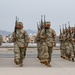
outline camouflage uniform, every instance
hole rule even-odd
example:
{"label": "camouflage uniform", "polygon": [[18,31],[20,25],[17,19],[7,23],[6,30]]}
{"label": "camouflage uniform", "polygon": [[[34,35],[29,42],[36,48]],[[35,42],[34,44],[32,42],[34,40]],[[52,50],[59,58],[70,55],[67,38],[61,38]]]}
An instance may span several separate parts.
{"label": "camouflage uniform", "polygon": [[61,50],[61,57],[64,58],[65,58],[66,54],[65,56],[66,51],[66,47],[65,42],[66,44],[65,37],[65,31],[63,31],[63,34],[61,36],[62,43]]}
{"label": "camouflage uniform", "polygon": [[62,38],[63,42],[62,49],[62,58],[67,59],[67,54],[69,51],[69,44],[68,37],[68,33],[67,33],[64,31]]}
{"label": "camouflage uniform", "polygon": [[[23,63],[23,59],[25,58],[26,52],[26,48],[23,46],[27,46],[29,41],[29,38],[27,32],[23,29],[17,29],[16,34],[16,36],[14,32],[13,34],[13,39],[15,35],[16,37],[16,41],[14,43],[14,61],[17,65],[21,63]],[[21,25],[23,24],[19,22],[18,25],[20,24]]]}
{"label": "camouflage uniform", "polygon": [[37,58],[41,59],[40,58],[40,56],[41,50],[40,52],[41,48],[40,39],[40,32],[39,30],[36,37],[37,41]]}
{"label": "camouflage uniform", "polygon": [[41,48],[40,57],[40,62],[43,63],[47,62],[49,57],[48,49],[47,45],[44,41],[42,43],[41,41],[41,46],[40,50]]}
{"label": "camouflage uniform", "polygon": [[71,37],[71,43],[72,47],[71,52],[71,57],[72,61],[74,61],[75,53],[75,47],[74,36],[74,32],[72,32]]}
{"label": "camouflage uniform", "polygon": [[70,60],[70,59],[73,55],[73,48],[71,38],[72,35],[68,32],[67,39],[66,38],[67,42],[66,40],[67,45],[66,48],[67,52],[66,55],[68,60]]}
{"label": "camouflage uniform", "polygon": [[73,37],[72,39],[73,47],[74,57],[75,59],[75,39]]}
{"label": "camouflage uniform", "polygon": [[37,47],[38,55],[37,56],[40,60],[41,63],[42,57],[42,49],[43,39],[41,38],[40,37],[41,32],[44,26],[44,23],[42,21],[42,27],[41,25],[40,30],[38,27],[38,32],[36,37],[37,39]]}
{"label": "camouflage uniform", "polygon": [[[42,52],[43,50],[42,54],[42,57],[47,60],[48,60],[48,65],[51,61],[51,57],[52,53],[53,45],[55,42],[56,33],[55,32],[53,29],[49,28],[50,29],[46,29],[46,35],[45,32],[44,28],[41,32],[41,37],[42,39],[45,33],[46,37],[46,38],[43,42],[42,47]],[[50,22],[48,22],[45,24],[49,23],[50,25]]]}

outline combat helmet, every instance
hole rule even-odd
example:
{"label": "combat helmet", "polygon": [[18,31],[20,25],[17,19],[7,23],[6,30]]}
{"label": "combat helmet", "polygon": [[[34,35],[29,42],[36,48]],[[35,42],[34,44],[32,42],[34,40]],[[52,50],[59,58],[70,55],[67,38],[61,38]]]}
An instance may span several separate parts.
{"label": "combat helmet", "polygon": [[48,22],[47,20],[46,25],[50,25],[51,27],[51,24],[49,20]]}
{"label": "combat helmet", "polygon": [[23,23],[22,22],[18,22],[17,25],[18,30],[19,29],[23,28]]}
{"label": "combat helmet", "polygon": [[24,26],[23,25],[23,23],[22,22],[18,22],[17,26],[18,25]]}

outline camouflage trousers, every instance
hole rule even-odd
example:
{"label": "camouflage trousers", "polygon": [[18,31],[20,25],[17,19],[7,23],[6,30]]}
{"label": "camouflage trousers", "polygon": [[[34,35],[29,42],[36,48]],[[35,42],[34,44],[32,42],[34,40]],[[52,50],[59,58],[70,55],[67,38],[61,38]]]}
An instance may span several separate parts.
{"label": "camouflage trousers", "polygon": [[63,58],[65,55],[65,48],[64,44],[61,43],[60,45],[61,55]]}
{"label": "camouflage trousers", "polygon": [[66,45],[67,54],[70,58],[74,58],[74,52],[73,45],[70,43],[69,42],[67,47]]}
{"label": "camouflage trousers", "polygon": [[40,58],[41,54],[41,46],[40,42],[38,43],[37,44],[37,57]]}
{"label": "camouflage trousers", "polygon": [[26,49],[24,48],[18,47],[18,45],[16,44],[14,44],[14,60],[15,64],[17,61],[18,63],[22,63],[24,58],[25,58],[26,53]]}
{"label": "camouflage trousers", "polygon": [[44,43],[43,43],[40,49],[40,59],[44,61],[49,59],[48,46]]}
{"label": "camouflage trousers", "polygon": [[61,50],[61,55],[62,57],[66,57],[66,48],[65,44],[63,44]]}
{"label": "camouflage trousers", "polygon": [[74,57],[75,59],[75,42],[73,45],[73,49]]}
{"label": "camouflage trousers", "polygon": [[40,58],[38,59],[41,59],[42,54],[41,56],[42,52],[42,48],[40,46],[38,49],[38,55],[36,55]]}
{"label": "camouflage trousers", "polygon": [[48,45],[48,55],[49,53],[48,63],[52,62],[51,61],[52,51],[53,47],[49,47]]}

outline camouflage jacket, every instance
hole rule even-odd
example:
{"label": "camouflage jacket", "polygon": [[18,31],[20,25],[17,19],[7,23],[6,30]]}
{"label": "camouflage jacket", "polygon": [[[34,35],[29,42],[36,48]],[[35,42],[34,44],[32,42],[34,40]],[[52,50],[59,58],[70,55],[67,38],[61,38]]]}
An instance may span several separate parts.
{"label": "camouflage jacket", "polygon": [[17,29],[16,34],[16,36],[14,32],[13,33],[13,37],[12,35],[13,39],[15,35],[16,37],[16,41],[14,43],[18,45],[19,47],[23,47],[27,45],[28,45],[29,39],[27,32],[23,29]]}
{"label": "camouflage jacket", "polygon": [[73,34],[72,32],[71,37],[71,43],[74,44],[75,44],[74,32]]}
{"label": "camouflage jacket", "polygon": [[56,34],[54,30],[50,28],[51,29],[46,29],[46,33],[45,35],[45,31],[44,28],[41,32],[40,36],[43,40],[43,36],[46,35],[45,43],[48,45],[46,46],[53,46],[53,43],[57,42],[56,41]]}

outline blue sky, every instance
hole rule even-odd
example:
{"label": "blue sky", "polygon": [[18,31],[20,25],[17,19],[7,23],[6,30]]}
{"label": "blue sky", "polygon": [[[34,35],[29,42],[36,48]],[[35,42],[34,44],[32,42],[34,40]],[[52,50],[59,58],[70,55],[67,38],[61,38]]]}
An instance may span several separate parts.
{"label": "blue sky", "polygon": [[46,17],[46,21],[50,21],[51,23],[51,28],[53,28],[56,32],[58,36],[59,32],[59,25],[62,25],[69,22],[67,21],[70,21],[71,26],[74,26],[75,22],[75,0],[0,0],[0,30],[12,31],[14,30],[15,22],[15,17],[18,16],[20,21],[22,21],[24,25],[24,27],[27,31],[27,29],[37,30],[37,22],[39,22],[41,18],[41,15],[45,15]]}

